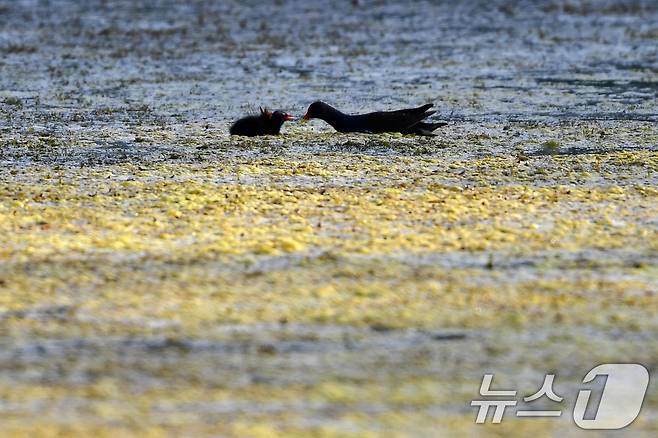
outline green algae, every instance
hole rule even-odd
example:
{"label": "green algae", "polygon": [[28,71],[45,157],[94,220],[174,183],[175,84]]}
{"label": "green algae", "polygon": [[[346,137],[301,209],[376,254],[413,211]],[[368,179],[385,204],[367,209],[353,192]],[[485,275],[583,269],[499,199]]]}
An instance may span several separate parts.
{"label": "green algae", "polygon": [[[11,373],[22,385],[3,387],[3,396],[19,414],[2,426],[5,434],[103,434],[111,423],[124,435],[179,433],[266,436],[334,436],[378,434],[383,424],[401,435],[429,432],[437,420],[454,434],[470,429],[472,414],[447,415],[430,422],[430,413],[458,403],[466,407],[478,384],[477,372],[520,354],[514,367],[530,366],[514,332],[555,334],[541,345],[542,354],[531,366],[537,370],[586,368],[593,362],[616,359],[620,351],[607,334],[611,329],[641,338],[656,331],[655,257],[658,232],[653,222],[658,215],[658,190],[640,183],[642,178],[655,178],[655,152],[612,152],[569,158],[552,157],[540,179],[535,172],[548,158],[538,155],[519,162],[512,157],[446,159],[439,154],[419,159],[354,153],[309,155],[292,151],[237,157],[230,154],[199,162],[52,168],[40,165],[5,171],[0,208],[0,228],[5,237],[0,256],[0,333],[4,339],[26,339],[11,347],[20,358],[35,354],[46,359],[40,373],[57,366],[65,379],[60,384],[25,381],[32,360],[12,360]],[[280,363],[287,367],[300,355],[325,362],[305,385],[298,382],[308,370],[276,371]],[[456,355],[459,350],[472,365],[468,374],[436,369],[436,355]],[[391,367],[389,378],[345,379],[366,360]],[[254,360],[255,383],[230,384],[241,376],[231,371],[231,363]],[[29,427],[20,420],[44,399],[61,401],[42,412],[41,421]],[[653,353],[641,342],[627,344],[626,356],[647,362]],[[360,344],[375,336],[400,353],[397,359]],[[566,343],[582,350],[585,337],[598,346],[583,357],[560,354]],[[338,417],[309,427],[308,415],[326,418],[326,410],[339,411]],[[137,371],[143,389],[130,389],[123,373]],[[611,180],[579,177],[591,171],[611,175]],[[445,330],[456,330],[457,341],[441,342]],[[76,420],[59,425],[54,420],[62,411]],[[419,331],[429,333],[410,344],[405,337]],[[567,341],[555,335],[557,326],[571,334]],[[220,412],[241,413],[240,420],[228,420]],[[550,184],[578,176],[579,184]],[[300,411],[297,399],[317,408]],[[323,327],[339,327],[334,334],[323,334]],[[568,427],[559,422],[548,429],[555,431]],[[537,423],[526,427],[533,431],[545,427]]]}
{"label": "green algae", "polygon": [[[473,10],[470,5],[370,3],[331,15],[321,3],[276,2],[276,7],[244,7],[232,2],[198,2],[176,5],[109,2],[41,2],[37,13],[21,2],[0,7],[3,36],[0,93],[0,436],[480,436],[578,435],[569,415],[583,374],[600,362],[634,362],[657,368],[658,136],[655,102],[655,8],[647,2],[608,2],[604,6],[494,2],[491,8]],[[450,122],[433,138],[336,134],[321,121],[285,124],[282,137],[232,138],[225,133],[232,120],[265,104],[299,114],[317,97],[350,112],[436,103],[439,118]],[[496,372],[496,386],[536,391],[545,373],[556,372],[557,392],[565,397],[563,419],[521,421],[510,416],[500,425],[475,426],[472,406],[484,372]],[[656,391],[650,388],[642,414],[627,433],[655,437]]]}

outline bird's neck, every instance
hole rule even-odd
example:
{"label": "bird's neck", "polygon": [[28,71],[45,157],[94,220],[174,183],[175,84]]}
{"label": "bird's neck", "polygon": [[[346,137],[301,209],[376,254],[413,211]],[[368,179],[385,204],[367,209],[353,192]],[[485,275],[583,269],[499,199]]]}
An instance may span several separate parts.
{"label": "bird's neck", "polygon": [[320,118],[329,124],[337,130],[341,130],[339,129],[344,122],[347,115],[336,109],[328,105]]}
{"label": "bird's neck", "polygon": [[284,122],[283,120],[274,119],[264,116],[262,118],[263,121],[269,134],[278,134]]}
{"label": "bird's neck", "polygon": [[275,134],[279,134],[281,128],[284,122],[282,121],[272,122],[272,133]]}

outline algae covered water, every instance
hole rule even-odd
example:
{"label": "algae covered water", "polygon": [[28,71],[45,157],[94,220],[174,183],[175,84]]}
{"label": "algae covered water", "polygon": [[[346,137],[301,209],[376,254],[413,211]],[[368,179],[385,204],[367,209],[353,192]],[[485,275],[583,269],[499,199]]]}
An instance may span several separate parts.
{"label": "algae covered water", "polygon": [[[639,362],[655,373],[658,350],[658,105],[658,7],[653,1],[608,1],[320,2],[26,1],[0,1],[0,434],[10,436],[119,436],[362,436],[579,435],[570,417],[584,374],[600,363]],[[285,123],[281,136],[250,139],[227,136],[232,121],[263,106],[300,116],[318,98],[352,113],[436,104],[437,119],[450,122],[433,137],[338,134],[321,121]],[[560,419],[519,419],[509,414],[501,424],[476,425],[474,406],[484,373],[495,373],[495,387],[534,394],[547,372],[556,374],[555,391],[564,397]],[[658,401],[652,380],[641,415],[626,431],[634,436],[655,436]]]}

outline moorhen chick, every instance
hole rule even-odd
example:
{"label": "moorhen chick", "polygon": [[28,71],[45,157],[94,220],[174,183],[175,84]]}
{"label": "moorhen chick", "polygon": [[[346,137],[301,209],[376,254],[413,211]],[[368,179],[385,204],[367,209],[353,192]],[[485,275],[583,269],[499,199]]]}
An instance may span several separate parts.
{"label": "moorhen chick", "polygon": [[280,111],[276,111],[272,112],[261,106],[259,115],[248,116],[238,120],[230,127],[230,135],[249,136],[272,135],[278,135],[282,126],[285,121],[289,121],[294,119],[293,115]]}
{"label": "moorhen chick", "polygon": [[437,111],[428,111],[434,104],[427,104],[419,107],[394,111],[383,111],[357,115],[348,115],[321,101],[316,101],[310,105],[303,119],[308,120],[314,118],[322,119],[333,127],[336,131],[344,133],[352,132],[359,133],[377,133],[394,132],[427,136],[434,136],[433,131],[442,126],[448,125],[446,122],[427,123],[422,121]]}

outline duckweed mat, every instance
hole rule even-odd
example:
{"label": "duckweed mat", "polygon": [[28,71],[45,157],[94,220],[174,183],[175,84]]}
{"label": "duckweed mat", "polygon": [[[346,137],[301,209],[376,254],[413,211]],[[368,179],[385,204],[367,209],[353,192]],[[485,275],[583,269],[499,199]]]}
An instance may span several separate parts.
{"label": "duckweed mat", "polygon": [[[599,363],[641,362],[655,375],[658,356],[658,7],[651,1],[433,2],[293,2],[53,1],[0,1],[0,436],[226,436],[231,437],[580,436],[571,414],[584,374]],[[263,104],[301,115],[309,103],[320,98],[350,112],[435,103],[446,126],[433,138],[336,134],[320,121],[285,123],[281,137],[229,138],[229,123]],[[484,373],[495,373],[494,386],[530,395],[540,387],[546,373],[556,373],[555,391],[564,397],[562,418],[524,419],[508,414],[501,424],[475,425],[476,401]],[[658,433],[658,397],[653,378],[640,417],[621,434],[650,437]],[[536,409],[557,407],[549,401],[527,405]]]}

